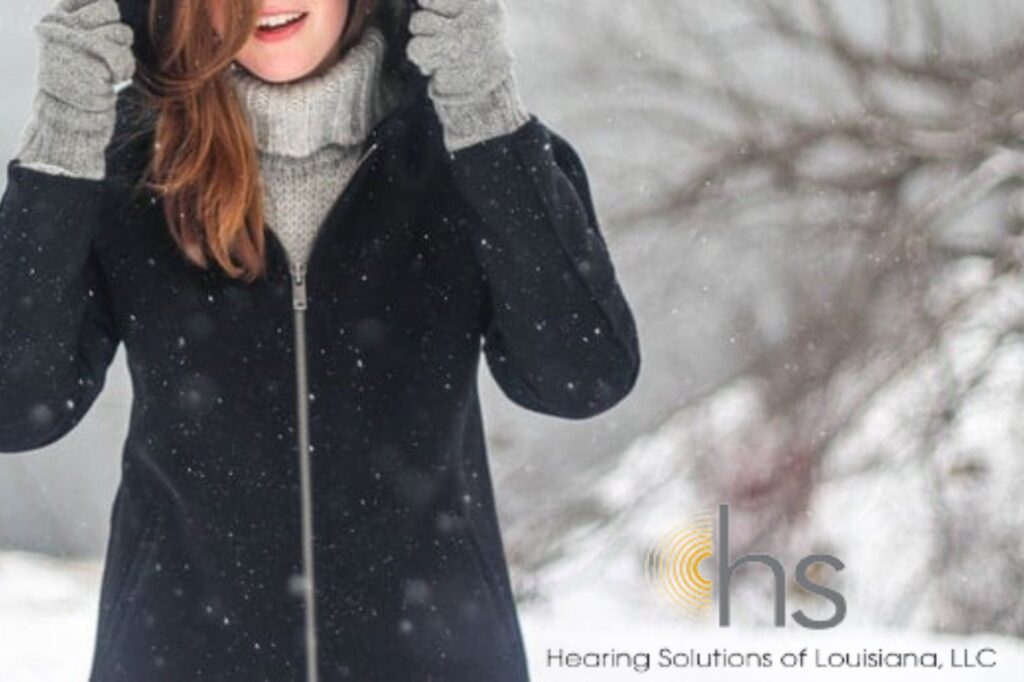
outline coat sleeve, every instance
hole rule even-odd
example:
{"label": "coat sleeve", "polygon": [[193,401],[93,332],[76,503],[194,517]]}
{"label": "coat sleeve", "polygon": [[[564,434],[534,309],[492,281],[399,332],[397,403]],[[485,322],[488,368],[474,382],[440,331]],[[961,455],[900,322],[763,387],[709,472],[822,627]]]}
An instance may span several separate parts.
{"label": "coat sleeve", "polygon": [[22,165],[15,158],[7,166],[7,186],[0,203],[0,452],[21,452],[40,448],[61,438],[82,419],[100,392],[120,339],[99,264],[90,246],[100,226],[105,184],[98,180],[59,175]]}
{"label": "coat sleeve", "polygon": [[471,209],[471,238],[487,284],[488,300],[483,346],[487,364],[503,392],[519,405],[544,414],[573,419],[589,418],[613,407],[631,391],[639,374],[640,354],[636,323],[620,285],[596,216],[585,169],[578,154],[568,142],[531,114],[528,122],[516,130],[449,153],[454,181]]}

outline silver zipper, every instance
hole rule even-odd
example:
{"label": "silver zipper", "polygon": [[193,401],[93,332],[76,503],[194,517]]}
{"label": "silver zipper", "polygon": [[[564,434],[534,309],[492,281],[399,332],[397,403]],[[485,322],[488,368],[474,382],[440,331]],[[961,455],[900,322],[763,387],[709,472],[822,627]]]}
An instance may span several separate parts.
{"label": "silver zipper", "polygon": [[[310,451],[309,404],[309,389],[305,317],[308,306],[307,294],[306,263],[292,263],[286,249],[282,248],[291,275],[293,298],[297,387],[297,407],[301,508],[301,526],[303,575],[302,586],[305,610],[304,632],[305,638],[307,682],[318,682],[318,667],[314,562],[314,538]],[[374,141],[359,159],[343,194],[351,185],[362,165],[378,147],[378,143]]]}
{"label": "silver zipper", "polygon": [[301,528],[303,579],[302,584],[305,610],[305,621],[304,625],[308,682],[318,681],[316,613],[311,486],[311,477],[308,391],[308,366],[306,354],[305,317],[307,302],[305,263],[300,263],[292,269],[297,389],[298,436],[301,502]]}

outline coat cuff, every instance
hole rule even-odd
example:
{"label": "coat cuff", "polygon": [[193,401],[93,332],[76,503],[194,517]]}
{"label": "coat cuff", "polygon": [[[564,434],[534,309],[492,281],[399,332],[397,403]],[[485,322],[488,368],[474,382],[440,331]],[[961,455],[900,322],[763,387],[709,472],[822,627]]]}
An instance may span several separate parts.
{"label": "coat cuff", "polygon": [[66,175],[84,179],[101,180],[105,178],[106,164],[105,153],[114,133],[116,121],[116,108],[103,111],[86,111],[65,103],[41,89],[34,97],[32,118],[22,134],[19,147],[14,157],[25,167],[36,169],[53,174]]}
{"label": "coat cuff", "polygon": [[479,142],[504,135],[520,129],[529,119],[529,113],[522,99],[514,75],[511,73],[490,92],[468,98],[453,99],[442,96],[431,96],[443,129],[445,147],[450,153],[470,146]]}

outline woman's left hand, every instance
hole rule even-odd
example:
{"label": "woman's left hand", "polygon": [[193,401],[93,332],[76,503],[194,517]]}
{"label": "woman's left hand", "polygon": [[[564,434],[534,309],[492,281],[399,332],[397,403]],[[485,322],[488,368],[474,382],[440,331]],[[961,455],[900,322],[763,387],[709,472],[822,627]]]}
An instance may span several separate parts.
{"label": "woman's left hand", "polygon": [[412,12],[409,27],[411,36],[407,48],[407,55],[423,74],[430,77],[428,93],[439,106],[439,113],[446,128],[450,149],[469,145],[477,141],[515,130],[527,120],[528,115],[520,99],[513,77],[514,58],[507,44],[505,20],[506,11],[501,0],[418,0],[419,8]]}
{"label": "woman's left hand", "polygon": [[409,28],[412,35],[407,48],[408,56],[420,69],[423,74],[431,77],[432,93],[443,97],[465,97],[489,92],[505,78],[512,67],[512,56],[506,44],[505,29],[505,11],[501,0],[417,0],[420,7],[412,13]]}

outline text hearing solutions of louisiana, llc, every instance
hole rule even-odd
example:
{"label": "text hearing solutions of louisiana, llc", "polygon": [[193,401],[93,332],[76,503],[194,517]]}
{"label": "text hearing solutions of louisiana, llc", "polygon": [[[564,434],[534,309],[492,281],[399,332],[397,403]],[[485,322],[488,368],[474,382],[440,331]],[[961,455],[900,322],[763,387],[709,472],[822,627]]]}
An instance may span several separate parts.
{"label": "text hearing solutions of louisiana, llc", "polygon": [[[663,647],[653,653],[655,667],[680,669],[765,668],[781,667],[786,668],[923,668],[942,669],[948,666],[952,668],[994,668],[997,663],[995,650],[986,647],[975,650],[950,649],[947,656],[937,650],[903,651],[864,648],[857,650],[828,650],[803,648],[784,652],[751,651],[739,652],[721,648],[703,651],[692,649],[681,651]],[[548,648],[546,663],[548,668],[630,669],[643,674],[652,668],[652,651],[572,651]]]}

